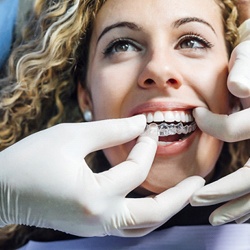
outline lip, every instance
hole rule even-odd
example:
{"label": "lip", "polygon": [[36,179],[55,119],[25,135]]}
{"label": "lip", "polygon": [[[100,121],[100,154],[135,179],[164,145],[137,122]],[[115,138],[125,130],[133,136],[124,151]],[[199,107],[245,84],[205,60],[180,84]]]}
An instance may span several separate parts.
{"label": "lip", "polygon": [[[191,114],[192,110],[197,106],[178,102],[148,102],[137,106],[131,110],[130,115],[131,116],[146,113],[160,111],[189,111]],[[197,127],[196,130],[190,135],[186,138],[180,141],[177,141],[166,145],[158,144],[156,155],[157,156],[174,156],[183,153],[188,150],[194,141],[196,137],[200,135],[201,132]]]}
{"label": "lip", "polygon": [[163,146],[165,145],[159,145],[158,143],[156,155],[159,156],[172,156],[177,155],[183,153],[188,150],[194,141],[197,136],[201,133],[199,129],[196,129],[191,135],[184,139],[180,141],[174,142],[170,144]]}
{"label": "lip", "polygon": [[196,106],[182,103],[170,102],[148,102],[137,106],[130,111],[129,116],[132,116],[145,113],[160,111],[182,111],[193,110]]}

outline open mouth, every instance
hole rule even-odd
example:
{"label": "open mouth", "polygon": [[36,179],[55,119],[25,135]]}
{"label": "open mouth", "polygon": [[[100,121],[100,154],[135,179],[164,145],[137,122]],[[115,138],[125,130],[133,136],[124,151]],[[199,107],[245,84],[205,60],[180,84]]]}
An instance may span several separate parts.
{"label": "open mouth", "polygon": [[157,124],[159,131],[158,130],[159,140],[161,142],[168,142],[173,143],[171,142],[181,141],[187,138],[188,137],[196,130],[197,126],[192,115],[191,109],[186,111],[157,111],[153,113],[146,113],[145,115],[147,119],[147,123],[148,125],[153,123]]}

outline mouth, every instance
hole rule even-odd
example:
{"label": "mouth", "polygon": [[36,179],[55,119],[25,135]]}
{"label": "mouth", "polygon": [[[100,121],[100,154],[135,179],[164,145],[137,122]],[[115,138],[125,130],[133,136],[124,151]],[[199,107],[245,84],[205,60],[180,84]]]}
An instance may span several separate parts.
{"label": "mouth", "polygon": [[184,140],[187,138],[196,130],[197,126],[192,115],[192,110],[186,110],[184,111],[160,111],[145,113],[144,114],[146,117],[147,121],[147,125],[149,125],[153,123],[158,125],[159,144],[166,145],[176,142],[179,142]]}

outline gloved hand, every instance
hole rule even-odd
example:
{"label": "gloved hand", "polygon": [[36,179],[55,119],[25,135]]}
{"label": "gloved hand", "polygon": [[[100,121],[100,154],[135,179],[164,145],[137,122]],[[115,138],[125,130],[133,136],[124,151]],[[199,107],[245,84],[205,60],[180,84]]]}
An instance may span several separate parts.
{"label": "gloved hand", "polygon": [[229,65],[228,87],[231,93],[237,97],[242,98],[241,100],[244,108],[248,108],[250,105],[250,98],[248,98],[250,95],[250,72],[249,68],[250,58],[250,19],[242,24],[239,28],[240,39],[240,43],[236,46],[232,53],[230,58]]}
{"label": "gloved hand", "polygon": [[[250,138],[250,72],[249,68],[250,62],[250,20],[247,20],[240,28],[241,40],[242,42],[235,48],[230,61],[230,72],[228,80],[228,86],[230,91],[235,95],[242,98],[241,101],[245,109],[239,112],[229,115],[230,116],[214,114],[203,108],[197,108],[194,112],[195,119],[200,129],[224,141],[233,142],[248,139]],[[219,225],[233,221],[240,223],[250,219],[250,158],[243,168],[211,184],[207,185],[197,192],[192,197],[190,201],[193,206],[200,206],[216,204],[223,202],[229,201],[214,211],[210,216],[209,220],[212,225]],[[248,4],[250,10],[250,1]]]}
{"label": "gloved hand", "polygon": [[[101,121],[81,124],[62,124],[32,135],[8,148],[0,153],[0,224],[3,226],[7,224],[22,224],[55,229],[80,236],[101,236],[106,235],[129,236],[139,236],[147,234],[165,222],[186,205],[192,193],[205,184],[201,177],[192,177],[184,181],[175,187],[154,197],[148,197],[139,199],[125,198],[127,194],[141,184],[147,176],[154,158],[157,145],[157,127],[152,127],[143,134],[146,123],[145,117],[141,115],[135,117],[123,119]],[[90,152],[124,143],[137,137],[142,133],[126,161],[104,172],[96,174],[91,171],[84,159]]]}
{"label": "gloved hand", "polygon": [[245,166],[241,168],[235,172],[208,185],[207,185],[200,190],[195,193],[193,197],[190,198],[191,205],[196,206],[206,206],[216,204],[227,201],[230,201],[221,206],[212,213],[209,218],[210,223],[215,226],[224,224],[230,222],[235,221],[238,223],[242,223],[249,219],[250,219],[250,161],[249,159]]}

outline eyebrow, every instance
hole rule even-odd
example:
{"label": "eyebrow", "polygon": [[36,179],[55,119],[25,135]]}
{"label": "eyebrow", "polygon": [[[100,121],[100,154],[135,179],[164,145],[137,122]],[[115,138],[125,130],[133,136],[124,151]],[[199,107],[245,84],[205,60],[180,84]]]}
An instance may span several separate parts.
{"label": "eyebrow", "polygon": [[132,30],[139,31],[140,31],[143,29],[134,23],[130,22],[123,21],[125,22],[118,22],[109,26],[106,27],[102,32],[98,38],[97,43],[98,43],[101,38],[108,32],[113,29],[118,28],[128,28]]}
{"label": "eyebrow", "polygon": [[185,17],[187,18],[182,18],[174,22],[174,27],[177,28],[178,28],[182,25],[189,23],[194,22],[202,23],[206,25],[216,34],[216,33],[212,25],[206,21],[200,18],[194,17]]}
{"label": "eyebrow", "polygon": [[[143,28],[139,26],[134,23],[125,21],[121,22],[118,22],[104,28],[97,40],[97,44],[101,38],[107,33],[111,30],[117,28],[128,28],[132,30],[139,31],[143,30],[141,29]],[[173,26],[176,28],[178,28],[182,25],[193,22],[197,22],[202,23],[206,25],[211,28],[212,31],[216,34],[216,33],[213,27],[209,23],[204,20],[200,18],[194,17],[185,17],[187,18],[182,18],[176,21],[175,21]]]}

